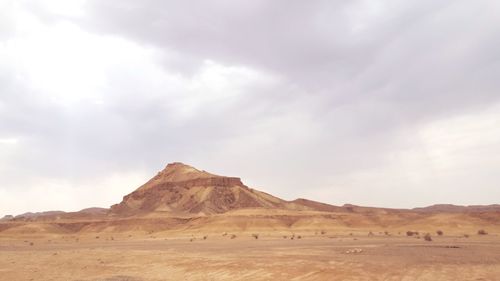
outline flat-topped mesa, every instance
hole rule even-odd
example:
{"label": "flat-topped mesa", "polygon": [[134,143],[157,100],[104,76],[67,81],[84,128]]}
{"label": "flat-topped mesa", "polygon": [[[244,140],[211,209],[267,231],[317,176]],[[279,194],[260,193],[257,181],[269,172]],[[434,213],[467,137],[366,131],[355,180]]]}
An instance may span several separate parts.
{"label": "flat-topped mesa", "polygon": [[257,200],[251,199],[253,193],[248,187],[243,184],[240,178],[236,177],[229,177],[212,174],[181,163],[172,163],[143,185],[123,198],[122,202],[111,207],[111,212],[117,214],[136,214],[155,211],[161,211],[175,213],[219,213],[242,206],[251,207],[257,207],[263,205]]}
{"label": "flat-topped mesa", "polygon": [[226,177],[219,176],[215,177],[205,178],[200,178],[182,181],[172,182],[164,182],[158,183],[150,187],[152,188],[160,190],[168,188],[177,187],[182,187],[186,188],[195,187],[233,187],[235,186],[246,187],[242,182],[240,178],[236,177]]}
{"label": "flat-topped mesa", "polygon": [[200,187],[207,186],[215,186],[226,187],[237,186],[246,187],[241,181],[241,179],[236,177],[229,177],[221,176],[202,171],[188,165],[179,162],[175,162],[167,165],[165,169],[161,171],[137,190],[143,192],[150,189],[158,189],[176,187],[185,187],[187,188],[196,186]]}

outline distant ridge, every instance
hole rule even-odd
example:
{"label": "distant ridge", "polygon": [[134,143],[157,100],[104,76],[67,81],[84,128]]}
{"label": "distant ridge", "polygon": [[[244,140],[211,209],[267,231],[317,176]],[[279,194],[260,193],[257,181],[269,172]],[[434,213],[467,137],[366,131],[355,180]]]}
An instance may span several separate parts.
{"label": "distant ridge", "polygon": [[123,201],[108,208],[88,208],[75,212],[54,211],[24,214],[16,216],[6,216],[0,220],[0,232],[30,235],[43,232],[64,234],[79,232],[116,232],[139,231],[143,232],[196,230],[213,231],[217,232],[237,230],[244,231],[259,229],[283,231],[306,230],[317,232],[324,229],[343,229],[347,231],[354,229],[370,230],[375,229],[383,230],[389,227],[398,231],[412,229],[425,229],[429,231],[440,229],[461,233],[476,228],[500,229],[500,205],[476,206],[460,206],[448,204],[435,205],[423,208],[401,209],[366,207],[349,204],[337,206],[301,198],[291,201],[284,200],[264,192],[247,187],[240,178],[216,175],[179,162],[169,164],[144,184],[131,193],[123,197]]}
{"label": "distant ridge", "polygon": [[411,209],[418,212],[445,212],[449,213],[470,212],[493,211],[500,211],[500,204],[484,205],[474,205],[464,206],[449,204],[437,204],[431,206]]}

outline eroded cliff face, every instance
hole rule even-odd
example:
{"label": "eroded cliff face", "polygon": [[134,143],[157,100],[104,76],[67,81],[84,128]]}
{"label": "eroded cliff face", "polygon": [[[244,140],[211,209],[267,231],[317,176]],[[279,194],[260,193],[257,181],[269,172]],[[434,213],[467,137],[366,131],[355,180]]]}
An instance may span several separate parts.
{"label": "eroded cliff face", "polygon": [[281,202],[270,201],[257,192],[244,185],[240,178],[214,175],[180,163],[172,163],[145,184],[130,194],[126,195],[121,203],[111,207],[111,213],[121,215],[127,215],[142,214],[152,212],[169,212],[173,214],[209,214],[220,213],[239,208],[274,207],[280,205]]}

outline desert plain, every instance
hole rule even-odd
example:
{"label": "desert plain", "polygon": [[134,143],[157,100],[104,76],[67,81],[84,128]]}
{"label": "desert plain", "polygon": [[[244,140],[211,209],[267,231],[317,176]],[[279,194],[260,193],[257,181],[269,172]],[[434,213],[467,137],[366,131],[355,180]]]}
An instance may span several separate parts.
{"label": "desert plain", "polygon": [[291,234],[260,233],[258,239],[247,233],[236,233],[236,238],[230,239],[232,234],[218,233],[205,234],[197,233],[185,237],[164,233],[116,235],[75,235],[44,237],[2,237],[0,241],[0,280],[128,280],[132,281],[147,280],[500,280],[500,238],[496,235],[460,237],[456,236],[433,237],[432,243],[419,238],[396,234],[389,236],[382,234],[370,236],[360,234],[342,235],[328,232],[323,234],[303,233],[291,240]]}
{"label": "desert plain", "polygon": [[195,280],[455,280],[500,280],[500,209],[498,205],[480,206],[438,205],[414,209],[395,209],[364,207],[350,205],[334,206],[305,199],[287,201],[245,186],[239,178],[217,176],[180,163],[172,163],[145,184],[109,208],[90,208],[75,212],[59,212],[31,213],[3,218],[0,222],[0,280],[84,280],[88,281]]}

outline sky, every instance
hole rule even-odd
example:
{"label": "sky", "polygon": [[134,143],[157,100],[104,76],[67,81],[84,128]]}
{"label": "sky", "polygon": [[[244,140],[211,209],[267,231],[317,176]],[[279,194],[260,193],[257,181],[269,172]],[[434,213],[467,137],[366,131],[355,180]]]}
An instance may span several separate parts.
{"label": "sky", "polygon": [[500,2],[493,0],[397,0],[307,1],[285,0],[267,1],[53,0],[0,0],[0,215],[52,210],[74,211],[91,206],[110,207],[172,162],[182,162],[217,174],[242,177],[244,184],[288,200],[306,198],[336,205],[348,203],[369,206],[408,208],[444,203],[467,205],[500,203],[500,11]]}

